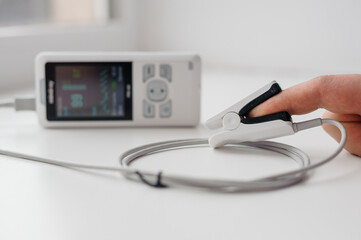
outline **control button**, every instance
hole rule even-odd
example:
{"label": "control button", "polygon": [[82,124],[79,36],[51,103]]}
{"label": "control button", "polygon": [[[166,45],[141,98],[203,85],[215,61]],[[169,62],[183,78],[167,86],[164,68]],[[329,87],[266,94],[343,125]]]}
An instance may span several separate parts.
{"label": "control button", "polygon": [[189,70],[193,70],[194,67],[193,62],[189,61],[188,64],[188,68]]}
{"label": "control button", "polygon": [[46,99],[46,90],[45,81],[46,80],[42,79],[40,81],[40,98],[41,104],[45,105]]}
{"label": "control button", "polygon": [[160,104],[159,114],[161,118],[167,118],[171,116],[172,110],[172,103],[170,99],[169,101],[161,105]]}
{"label": "control button", "polygon": [[155,76],[155,66],[152,64],[147,64],[143,66],[143,80],[144,82],[148,79]]}
{"label": "control button", "polygon": [[145,100],[143,102],[143,113],[144,117],[149,118],[154,118],[155,116],[155,105],[150,103]]}
{"label": "control button", "polygon": [[160,101],[164,100],[167,96],[167,94],[168,90],[167,85],[164,81],[160,80],[153,80],[147,84],[147,95],[150,100],[155,101]]}
{"label": "control button", "polygon": [[168,64],[163,64],[161,65],[160,66],[160,76],[166,78],[170,83],[172,80],[172,69],[170,65]]}

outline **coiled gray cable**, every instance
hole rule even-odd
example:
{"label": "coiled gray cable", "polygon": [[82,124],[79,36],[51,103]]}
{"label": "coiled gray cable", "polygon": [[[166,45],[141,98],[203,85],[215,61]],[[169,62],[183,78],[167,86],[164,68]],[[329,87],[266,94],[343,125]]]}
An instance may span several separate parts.
{"label": "coiled gray cable", "polygon": [[311,165],[309,158],[304,152],[294,147],[284,144],[269,141],[251,142],[245,142],[237,144],[230,144],[226,146],[237,147],[244,146],[263,149],[280,153],[290,157],[298,163],[300,169],[247,181],[198,178],[176,175],[170,175],[159,172],[148,171],[135,169],[130,166],[131,162],[142,156],[159,152],[183,148],[208,146],[208,139],[187,139],[154,143],[138,147],[127,151],[120,156],[120,168],[78,164],[52,160],[5,150],[0,150],[0,154],[23,159],[45,163],[70,168],[75,168],[99,170],[120,172],[126,177],[130,179],[139,179],[149,185],[157,187],[174,186],[183,186],[203,188],[219,191],[260,191],[276,189],[289,186],[297,183],[305,179],[309,171],[322,165],[330,161],[340,153],[345,145],[347,136],[346,131],[342,124],[334,120],[326,119],[317,119],[309,121],[293,124],[296,131],[303,130],[323,124],[331,124],[337,127],[341,133],[341,139],[338,147],[333,154],[323,160]]}
{"label": "coiled gray cable", "polygon": [[[229,144],[226,146],[235,147],[245,146],[269,150],[283,154],[295,160],[299,164],[299,169],[288,172],[251,180],[245,181],[237,181],[214,179],[197,178],[177,175],[169,175],[158,172],[158,173],[143,171],[136,171],[136,174],[132,174],[131,171],[123,171],[124,176],[133,180],[140,178],[146,184],[157,187],[172,186],[183,186],[204,188],[221,191],[262,191],[276,189],[292,185],[304,180],[309,171],[330,161],[340,153],[345,145],[347,136],[346,131],[340,123],[334,120],[326,119],[316,119],[299,123],[295,123],[295,129],[298,131],[318,126],[322,124],[331,124],[337,127],[341,132],[341,138],[339,146],[334,153],[327,158],[317,163],[310,165],[309,157],[304,152],[297,148],[288,145],[275,142],[266,141],[252,142],[246,142],[235,144]],[[130,166],[131,162],[142,156],[155,153],[183,148],[208,146],[208,139],[184,139],[178,140],[154,143],[142,146],[129,150],[121,155],[120,162],[122,169],[132,169]],[[148,179],[153,178],[153,183]]]}
{"label": "coiled gray cable", "polygon": [[[279,177],[275,176],[247,181],[236,181],[213,179],[204,179],[191,177],[170,175],[163,174],[161,175],[161,186],[184,186],[204,188],[223,191],[253,191],[266,190],[288,186],[298,182],[304,178],[305,172],[300,172],[287,176]],[[185,139],[183,140],[169,141],[156,143],[143,146],[125,152],[120,158],[121,165],[124,168],[128,168],[132,161],[142,156],[159,152],[197,146],[200,147],[204,147],[208,146],[208,139]],[[267,141],[260,142],[245,142],[237,144],[229,144],[228,147],[239,147],[244,146],[269,150],[283,154],[293,159],[297,162],[300,169],[302,169],[309,166],[310,162],[309,157],[302,151],[294,147],[284,144]],[[158,177],[158,174],[142,171],[141,175],[144,179]],[[137,176],[133,174],[123,174],[127,177],[134,180]],[[156,186],[160,184],[157,182],[152,183],[142,180],[150,185]],[[137,175],[139,176],[139,171]]]}

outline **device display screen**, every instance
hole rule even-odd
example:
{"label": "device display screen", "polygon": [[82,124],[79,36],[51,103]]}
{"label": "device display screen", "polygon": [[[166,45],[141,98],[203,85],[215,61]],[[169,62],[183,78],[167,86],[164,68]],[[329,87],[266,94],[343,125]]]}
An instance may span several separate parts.
{"label": "device display screen", "polygon": [[100,63],[46,63],[46,86],[47,120],[132,120],[132,62],[102,62]]}

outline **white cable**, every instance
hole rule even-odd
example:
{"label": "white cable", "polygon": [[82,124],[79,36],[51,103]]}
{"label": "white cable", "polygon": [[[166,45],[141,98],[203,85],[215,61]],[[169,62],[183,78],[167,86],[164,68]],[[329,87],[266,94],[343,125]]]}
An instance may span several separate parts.
{"label": "white cable", "polygon": [[328,162],[337,156],[342,150],[346,142],[347,134],[342,124],[334,120],[328,119],[316,119],[307,122],[295,123],[294,128],[298,131],[303,130],[324,124],[331,124],[339,128],[341,135],[340,143],[335,152],[325,159],[317,163],[310,165],[309,157],[301,150],[288,145],[269,141],[255,142],[245,142],[237,144],[231,144],[226,146],[233,147],[250,147],[263,149],[280,153],[290,157],[298,163],[300,169],[292,171],[247,181],[210,179],[190,177],[177,175],[170,175],[159,172],[148,171],[135,169],[130,167],[131,162],[142,156],[170,150],[193,147],[204,147],[208,146],[208,139],[187,139],[154,143],[138,147],[127,151],[120,156],[121,168],[98,166],[70,163],[42,158],[25,154],[22,154],[10,151],[0,150],[0,154],[18,158],[50,164],[70,168],[77,168],[120,172],[126,177],[132,179],[140,179],[147,184],[158,187],[167,186],[184,186],[204,188],[221,191],[259,191],[276,189],[292,185],[304,180],[309,171],[322,165]]}
{"label": "white cable", "polygon": [[1,102],[0,105],[1,108],[13,108],[14,106],[14,102],[8,101],[10,102],[5,101],[7,102]]}
{"label": "white cable", "polygon": [[35,99],[33,98],[17,98],[13,101],[0,102],[0,107],[3,108],[13,108],[17,111],[22,111],[26,110],[35,111],[36,109],[35,103]]}
{"label": "white cable", "polygon": [[[300,169],[257,179],[246,181],[236,181],[209,179],[203,179],[190,177],[170,175],[155,173],[148,173],[142,171],[141,175],[138,174],[142,181],[148,184],[157,186],[162,185],[168,186],[175,185],[206,188],[227,191],[254,191],[269,190],[289,186],[304,180],[309,171],[322,165],[328,162],[337,156],[342,150],[346,142],[347,134],[345,129],[342,124],[334,120],[328,119],[315,119],[313,120],[294,124],[296,131],[299,131],[325,124],[331,124],[339,128],[341,135],[340,143],[335,152],[325,159],[315,164],[309,165],[309,158],[303,151],[291,146],[279,143],[266,141],[258,142],[243,142],[243,143],[227,145],[233,147],[247,146],[265,149],[281,153],[291,157],[299,163]],[[191,139],[187,140],[183,140],[155,143],[132,149],[124,153],[120,158],[121,166],[125,169],[129,169],[132,161],[142,156],[168,150],[198,146],[206,146],[209,142],[205,139]],[[156,182],[152,184],[145,177],[158,177]],[[126,177],[133,179],[135,175],[125,174]]]}
{"label": "white cable", "polygon": [[14,103],[15,105],[15,110],[17,111],[21,111],[28,110],[35,111],[36,109],[35,99],[33,98],[16,98]]}

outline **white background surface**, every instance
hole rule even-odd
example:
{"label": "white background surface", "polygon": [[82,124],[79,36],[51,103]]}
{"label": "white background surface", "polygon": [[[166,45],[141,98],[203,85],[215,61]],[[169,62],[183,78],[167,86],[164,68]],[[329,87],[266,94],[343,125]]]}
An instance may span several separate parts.
{"label": "white background surface", "polygon": [[138,35],[140,35],[139,48],[146,50],[154,49],[161,50],[175,49],[180,50],[195,50],[201,54],[208,65],[217,66],[221,65],[232,66],[248,73],[266,72],[271,75],[280,71],[302,72],[307,71],[314,71],[314,75],[321,74],[359,72],[361,63],[360,45],[361,39],[360,27],[361,19],[359,12],[361,2],[356,0],[347,0],[343,1],[333,0],[275,0],[271,1],[263,0],[252,1],[238,0],[221,1],[217,0],[185,0],[181,1],[173,0],[144,0],[138,5],[139,21]]}
{"label": "white background surface", "polygon": [[[359,158],[344,152],[333,161],[316,171],[308,181],[293,187],[272,192],[237,194],[225,194],[185,189],[153,189],[140,183],[130,182],[115,174],[77,171],[0,156],[0,239],[165,239],[360,239],[361,163]],[[284,0],[266,1],[138,0],[123,0],[119,6],[120,21],[109,26],[98,26],[94,28],[16,28],[11,31],[0,29],[0,98],[23,96],[33,84],[33,58],[37,52],[45,50],[187,50],[201,54],[205,67],[202,95],[202,121],[215,114],[272,80],[276,78],[284,89],[322,74],[360,72],[360,2],[355,0],[335,1],[288,1]],[[35,114],[0,109],[0,148],[64,161],[111,166],[118,166],[118,156],[129,148],[155,141],[183,138],[207,137],[210,133],[201,126],[196,128],[152,129],[76,129],[48,130],[40,128]],[[150,156],[136,163],[136,166],[153,169],[159,166],[165,171],[178,173],[237,178],[250,177],[295,168],[292,160],[273,154],[260,152],[201,149],[192,149]],[[336,143],[320,129],[314,129],[278,140],[303,149],[316,161],[328,155],[336,147]],[[296,116],[295,120],[304,120],[320,115],[322,110],[307,116]]]}
{"label": "white background surface", "polygon": [[76,51],[100,50],[107,51],[143,50],[148,51],[160,50],[165,51],[184,50],[197,52],[201,55],[205,64],[211,67],[230,67],[240,70],[246,74],[257,74],[261,72],[272,78],[276,73],[284,73],[290,83],[296,84],[295,76],[307,73],[303,81],[321,74],[352,73],[360,73],[361,59],[361,34],[360,30],[361,16],[359,12],[361,2],[356,0],[300,0],[259,0],[255,1],[237,0],[220,1],[216,0],[113,0],[116,4],[112,9],[120,18],[110,24],[83,27],[75,26],[44,26],[5,28],[0,28],[0,92],[3,93],[10,89],[16,89],[33,86],[34,66],[33,59],[39,51]]}
{"label": "white background surface", "polygon": [[[359,227],[361,194],[359,190],[361,179],[361,159],[343,151],[335,160],[314,172],[308,181],[293,187],[272,192],[227,194],[180,188],[155,189],[136,182],[131,182],[116,174],[77,171],[23,160],[0,156],[0,187],[1,191],[0,206],[0,239],[204,239],[360,239],[361,231]],[[11,110],[0,109],[0,144],[1,148],[64,161],[110,166],[118,166],[118,156],[129,148],[155,141],[183,138],[205,137],[211,134],[201,126],[195,128],[151,129],[147,128],[129,129],[63,129],[53,130],[43,129],[38,125],[36,115],[31,112],[16,113]],[[213,150],[206,148],[174,151],[151,156],[136,162],[135,166],[150,169],[162,169],[167,172],[206,176],[230,177],[239,179],[293,169],[296,165],[290,159],[276,154],[257,151]],[[203,78],[203,120],[260,87],[257,82],[244,86],[237,80],[250,78],[267,83],[264,77],[245,76],[238,72],[218,72],[206,71]],[[299,147],[308,153],[313,161],[321,160],[335,149],[337,143],[318,128],[277,140]],[[306,119],[313,116],[302,116],[294,119]]]}

